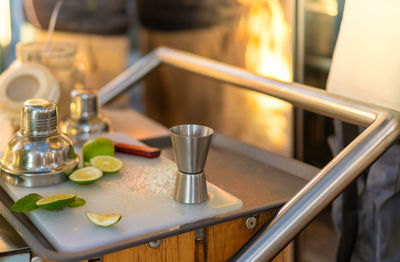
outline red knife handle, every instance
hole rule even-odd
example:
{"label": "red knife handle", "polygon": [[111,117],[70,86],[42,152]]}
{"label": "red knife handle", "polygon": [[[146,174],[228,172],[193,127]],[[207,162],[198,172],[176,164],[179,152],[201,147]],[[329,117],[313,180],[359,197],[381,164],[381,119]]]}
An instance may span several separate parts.
{"label": "red knife handle", "polygon": [[141,146],[128,144],[120,143],[115,143],[114,146],[116,152],[118,152],[130,154],[137,155],[149,158],[154,158],[159,156],[161,152],[162,151],[158,148],[146,146]]}

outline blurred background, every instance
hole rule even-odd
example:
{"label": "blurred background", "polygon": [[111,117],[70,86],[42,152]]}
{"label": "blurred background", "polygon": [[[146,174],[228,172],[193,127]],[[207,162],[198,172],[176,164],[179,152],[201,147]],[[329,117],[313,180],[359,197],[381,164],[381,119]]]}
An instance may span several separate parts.
{"label": "blurred background", "polygon": [[[288,82],[297,82],[324,89],[329,71],[331,59],[343,11],[344,0],[206,0],[200,1],[168,0],[117,0],[113,1],[99,0],[70,0],[66,1],[48,0],[0,0],[0,72],[6,71],[15,60],[24,60],[25,48],[17,48],[17,43],[48,42],[72,43],[76,48],[68,55],[73,58],[73,67],[66,70],[72,74],[65,76],[64,70],[55,78],[69,80],[68,84],[58,83],[68,91],[73,88],[92,88],[99,89],[148,52],[161,45],[172,47],[243,68],[264,76]],[[331,120],[293,107],[282,101],[243,90],[181,71],[177,69],[162,66],[143,81],[107,105],[108,108],[132,108],[168,127],[178,124],[193,122],[212,127],[218,132],[284,156],[293,157],[318,167],[324,166],[332,157],[327,144],[327,138],[333,131]],[[299,241],[299,246],[303,245],[319,250],[319,254],[324,253],[326,243],[322,241],[306,242],[317,234],[326,234],[325,240],[334,245],[336,240],[330,224],[328,209],[302,234],[307,236]],[[50,35],[48,31],[52,12],[58,3],[59,11],[54,33]],[[330,261],[313,257],[313,253],[306,250],[302,252],[303,261]],[[68,95],[61,95],[59,104],[67,104]],[[331,248],[326,255],[333,261],[335,248]],[[0,103],[0,110],[7,111]]]}
{"label": "blurred background", "polygon": [[[250,70],[261,75],[288,82],[294,81],[324,89],[331,58],[340,23],[344,0],[249,0],[187,1],[172,0],[168,1],[120,0],[111,2],[102,0],[62,1],[52,40],[56,42],[71,42],[77,46],[74,56],[75,66],[80,70],[75,82],[85,87],[99,89],[144,54],[161,45],[177,48]],[[202,78],[185,74],[176,69],[160,68],[140,85],[132,89],[111,105],[118,107],[132,107],[167,126],[171,126],[178,123],[194,121],[212,126],[218,131],[282,155],[298,157],[319,167],[331,158],[325,139],[331,132],[329,121],[307,112],[296,111],[287,103],[234,88]],[[16,43],[45,42],[49,37],[47,31],[56,0],[0,0],[0,71],[6,70],[17,57]]]}

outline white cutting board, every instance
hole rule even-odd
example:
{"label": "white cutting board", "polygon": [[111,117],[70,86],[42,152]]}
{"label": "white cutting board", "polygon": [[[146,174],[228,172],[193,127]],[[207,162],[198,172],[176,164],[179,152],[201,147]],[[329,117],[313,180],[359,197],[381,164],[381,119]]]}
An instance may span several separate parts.
{"label": "white cutting board", "polygon": [[[1,184],[14,200],[18,199],[30,193],[38,193],[44,197],[55,194],[74,193],[87,201],[85,206],[77,208],[66,208],[60,211],[48,211],[38,209],[29,213],[28,216],[53,246],[60,252],[77,252],[103,246],[114,242],[128,239],[153,232],[193,222],[236,210],[241,208],[242,204],[241,200],[224,191],[211,183],[207,183],[210,199],[206,203],[190,205],[178,203],[171,197],[175,183],[176,165],[173,161],[162,157],[152,159],[117,153],[117,157],[124,161],[125,165],[118,174],[104,176],[93,184],[87,185],[77,185],[70,181],[57,185],[45,187],[28,188],[13,186],[1,181]],[[109,228],[98,227],[90,222],[85,215],[85,211],[89,211],[101,213],[118,213],[123,215],[121,221]],[[124,134],[114,133],[106,135],[115,141],[129,143],[140,143]],[[80,148],[76,148],[76,152],[80,152]]]}

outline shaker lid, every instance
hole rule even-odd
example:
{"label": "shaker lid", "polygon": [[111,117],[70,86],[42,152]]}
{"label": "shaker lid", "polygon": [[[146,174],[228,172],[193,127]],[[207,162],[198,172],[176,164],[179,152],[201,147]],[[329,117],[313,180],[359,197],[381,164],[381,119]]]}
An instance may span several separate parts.
{"label": "shaker lid", "polygon": [[21,133],[26,136],[45,136],[53,134],[57,132],[58,124],[58,113],[57,106],[54,102],[44,99],[29,99],[24,102],[21,114]]}
{"label": "shaker lid", "polygon": [[98,115],[99,109],[98,97],[95,90],[87,89],[81,89],[77,90],[71,90],[71,94],[70,115],[71,119],[78,120],[87,120]]}

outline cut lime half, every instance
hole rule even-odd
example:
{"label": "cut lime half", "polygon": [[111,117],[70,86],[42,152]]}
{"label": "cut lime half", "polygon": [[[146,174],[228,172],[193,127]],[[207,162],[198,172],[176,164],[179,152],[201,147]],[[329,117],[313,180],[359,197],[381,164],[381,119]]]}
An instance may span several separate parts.
{"label": "cut lime half", "polygon": [[89,220],[97,226],[108,227],[115,224],[120,220],[122,216],[119,214],[101,214],[87,211],[86,214]]}
{"label": "cut lime half", "polygon": [[98,168],[104,172],[106,174],[113,174],[118,172],[124,165],[122,161],[117,158],[110,156],[105,156],[101,155],[103,156],[97,156],[91,159],[90,162],[91,165]]}
{"label": "cut lime half", "polygon": [[52,211],[57,210],[59,210],[67,206],[72,202],[73,202],[77,195],[73,194],[57,194],[59,195],[54,195],[46,197],[37,201],[36,204],[38,207],[43,209]]}
{"label": "cut lime half", "polygon": [[91,166],[89,167],[85,167],[78,169],[72,173],[69,177],[70,180],[78,184],[82,184],[82,185],[86,184],[90,184],[102,177],[103,173],[100,169],[96,167]]}

